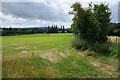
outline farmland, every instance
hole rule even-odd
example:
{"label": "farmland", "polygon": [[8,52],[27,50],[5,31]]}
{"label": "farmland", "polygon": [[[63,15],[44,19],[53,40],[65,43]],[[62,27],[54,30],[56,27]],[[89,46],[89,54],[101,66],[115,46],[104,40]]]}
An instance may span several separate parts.
{"label": "farmland", "polygon": [[[66,33],[64,34],[32,34],[28,35],[10,36],[3,36],[2,39],[2,68],[2,77],[5,78],[71,78],[69,77],[76,78],[109,78],[114,77],[112,78],[118,77],[117,68],[118,70],[118,59],[111,56],[105,56],[101,54],[97,54],[94,52],[88,50],[84,51],[80,51],[75,49],[71,47],[71,43],[73,36],[72,34]],[[91,56],[87,56],[90,52],[93,55]]]}

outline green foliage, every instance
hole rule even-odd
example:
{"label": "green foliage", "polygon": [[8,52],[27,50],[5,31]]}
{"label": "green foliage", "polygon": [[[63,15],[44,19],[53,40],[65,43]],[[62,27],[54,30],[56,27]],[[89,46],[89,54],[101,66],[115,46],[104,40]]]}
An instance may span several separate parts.
{"label": "green foliage", "polygon": [[116,36],[120,36],[120,25],[119,27],[120,23],[110,23],[108,34],[110,36],[114,36],[112,35]]}
{"label": "green foliage", "polygon": [[104,54],[107,55],[110,53],[109,46],[110,48],[110,44],[108,43],[101,43],[97,42],[95,43],[91,46],[90,47],[91,49],[98,53]]}
{"label": "green foliage", "polygon": [[119,48],[118,50],[118,44],[111,44],[111,47],[109,47],[110,51],[110,55],[114,57],[114,58],[118,58],[118,52]]}
{"label": "green foliage", "polygon": [[76,49],[80,49],[84,50],[88,48],[88,46],[86,42],[84,41],[86,40],[84,40],[78,36],[75,36],[72,41],[72,47],[75,47]]}
{"label": "green foliage", "polygon": [[95,29],[92,27],[94,27],[92,22],[93,20],[91,19],[94,19],[90,16],[92,16],[92,11],[91,13],[90,9],[84,9],[82,8],[80,3],[76,3],[72,5],[73,11],[75,12],[72,25],[71,25],[73,33],[76,35],[80,35],[80,37],[86,40],[91,39],[91,36],[93,36],[95,32],[93,31],[96,31],[92,29]]}
{"label": "green foliage", "polygon": [[102,42],[107,42],[107,38],[108,28],[110,24],[110,19],[111,11],[110,13],[108,5],[101,3],[100,5],[96,4],[94,4],[93,12],[94,10],[93,15],[94,19],[94,23],[97,28],[97,32],[96,35],[97,33],[97,38],[96,36],[97,41]]}
{"label": "green foliage", "polygon": [[114,58],[118,58],[118,55],[119,51],[118,53],[119,48],[117,43],[100,43],[96,42],[96,43],[90,46],[89,50],[93,50],[97,53],[102,53],[100,54],[108,55]]}
{"label": "green foliage", "polygon": [[47,33],[58,33],[58,29],[57,25],[55,26],[56,25],[53,26],[52,24],[52,27],[48,26],[48,30]]}
{"label": "green foliage", "polygon": [[[88,8],[82,8],[81,4],[77,2],[74,4],[73,4],[71,8],[73,8],[74,15],[73,22],[71,25],[71,26],[72,29],[74,36],[75,34],[75,38],[73,40],[74,47],[81,48],[81,46],[86,48],[87,47],[83,45],[86,45],[92,48],[94,51],[94,46],[100,47],[98,49],[100,48],[100,50],[96,50],[95,51],[101,52],[99,51],[102,50],[104,51],[102,52],[108,52],[107,47],[107,45],[103,43],[108,42],[107,41],[107,38],[108,28],[110,21],[110,17],[109,19],[111,12],[110,13],[109,9],[108,5],[102,3],[100,4],[96,4],[92,5],[92,3],[90,3]],[[104,44],[102,45],[98,45],[100,44],[102,43]],[[80,37],[76,37],[77,36],[78,36]],[[81,39],[78,39],[79,38]]]}

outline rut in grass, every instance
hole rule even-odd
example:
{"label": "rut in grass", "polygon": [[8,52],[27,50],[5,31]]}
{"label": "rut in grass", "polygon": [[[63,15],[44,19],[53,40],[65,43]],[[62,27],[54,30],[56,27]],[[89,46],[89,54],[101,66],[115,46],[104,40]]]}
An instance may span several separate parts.
{"label": "rut in grass", "polygon": [[114,78],[118,77],[118,70],[116,69],[112,66],[108,64],[106,64],[102,62],[101,62],[93,57],[92,58],[92,54],[85,51],[80,51],[79,54],[80,55],[84,57],[89,60],[90,63],[98,69],[99,69],[108,74],[112,77],[116,77]]}

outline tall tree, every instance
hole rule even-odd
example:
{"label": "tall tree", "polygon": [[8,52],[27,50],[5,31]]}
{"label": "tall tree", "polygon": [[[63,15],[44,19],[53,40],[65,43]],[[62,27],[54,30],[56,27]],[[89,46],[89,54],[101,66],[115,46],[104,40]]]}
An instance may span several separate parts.
{"label": "tall tree", "polygon": [[62,33],[66,32],[65,31],[64,24],[63,26]]}
{"label": "tall tree", "polygon": [[80,37],[83,41],[84,39],[84,43],[90,46],[92,45],[90,44],[93,44],[97,42],[107,42],[107,34],[110,21],[110,17],[111,11],[110,13],[108,5],[102,3],[100,4],[94,4],[90,3],[89,6],[90,7],[84,8],[83,8],[79,2],[74,3],[71,7],[72,9],[73,7],[73,11],[72,13],[74,14],[74,18],[72,19],[73,23],[71,25],[72,31],[75,36],[79,36],[79,39]]}
{"label": "tall tree", "polygon": [[97,40],[100,41],[104,41],[102,42],[107,41],[107,36],[108,30],[110,23],[110,17],[111,13],[109,9],[108,4],[107,5],[102,3],[100,5],[96,4],[94,4],[94,9],[93,7],[94,13],[93,12],[94,17],[95,20],[94,21],[96,22],[96,26],[98,29],[97,33],[98,31],[97,35],[98,34]]}
{"label": "tall tree", "polygon": [[50,30],[50,26],[48,26],[48,31],[47,31],[49,34]]}
{"label": "tall tree", "polygon": [[[108,28],[110,21],[110,17],[111,11],[110,13],[108,5],[106,5],[102,3],[100,5],[98,4],[94,4],[94,8],[91,2],[89,5],[89,7],[84,9],[85,8],[82,8],[81,4],[77,2],[76,3],[72,5],[73,10],[74,14],[73,22],[71,26],[72,30],[75,35],[79,35],[82,38],[88,41],[104,41],[102,42],[106,41],[106,39]],[[93,36],[94,34],[94,38]]]}

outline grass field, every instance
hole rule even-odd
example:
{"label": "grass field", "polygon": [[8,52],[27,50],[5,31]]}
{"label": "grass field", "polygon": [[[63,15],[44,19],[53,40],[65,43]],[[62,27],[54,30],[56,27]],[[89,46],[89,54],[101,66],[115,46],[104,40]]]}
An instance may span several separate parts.
{"label": "grass field", "polygon": [[3,36],[2,41],[2,57],[3,61],[2,68],[3,66],[2,73],[3,78],[68,78],[72,77],[79,78],[106,78],[117,77],[117,66],[118,61],[117,59],[110,56],[96,55],[88,57],[84,56],[80,55],[86,53],[91,53],[88,51],[83,51],[85,52],[75,50],[75,49],[71,47],[71,41],[73,37],[73,35],[71,34],[65,33],[67,34],[32,34],[28,35],[10,36]]}

